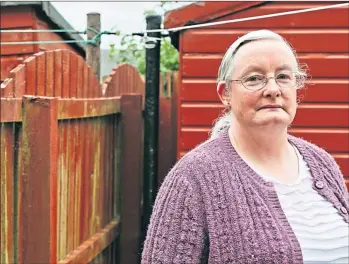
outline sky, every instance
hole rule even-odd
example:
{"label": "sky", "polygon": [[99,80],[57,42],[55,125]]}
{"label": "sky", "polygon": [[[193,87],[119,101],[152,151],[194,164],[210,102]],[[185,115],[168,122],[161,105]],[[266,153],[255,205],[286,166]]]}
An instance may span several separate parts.
{"label": "sky", "polygon": [[[159,5],[158,1],[148,2],[143,1],[107,2],[95,2],[77,1],[73,2],[61,1],[60,2],[52,1],[51,3],[72,27],[77,30],[85,30],[86,28],[87,13],[92,12],[97,12],[101,14],[101,26],[102,30],[119,30],[123,33],[139,32],[146,29],[145,19],[143,14],[145,10],[154,10],[161,15],[161,9],[155,7]],[[103,35],[101,43],[101,48],[108,49],[110,44],[118,44],[120,37]],[[188,4],[185,2],[172,3],[171,7],[176,8]]]}

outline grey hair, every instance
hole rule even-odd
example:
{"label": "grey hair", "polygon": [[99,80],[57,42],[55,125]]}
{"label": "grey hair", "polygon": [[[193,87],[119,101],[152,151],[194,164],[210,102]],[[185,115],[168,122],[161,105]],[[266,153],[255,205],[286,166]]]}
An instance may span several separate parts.
{"label": "grey hair", "polygon": [[[220,65],[218,73],[218,82],[223,82],[223,81],[227,83],[230,78],[233,71],[233,64],[232,62],[236,53],[240,47],[249,42],[257,40],[263,40],[267,39],[283,41],[292,51],[297,61],[298,67],[297,71],[304,79],[304,81],[307,76],[306,71],[302,69],[305,65],[304,66],[299,63],[295,50],[292,47],[283,37],[276,33],[272,31],[268,30],[259,30],[255,31],[252,31],[246,34],[239,38],[229,47],[224,56]],[[229,109],[229,111],[225,113],[216,120],[212,129],[210,133],[212,139],[218,136],[220,132],[230,127],[232,119],[232,113]],[[226,92],[228,92],[226,87]]]}

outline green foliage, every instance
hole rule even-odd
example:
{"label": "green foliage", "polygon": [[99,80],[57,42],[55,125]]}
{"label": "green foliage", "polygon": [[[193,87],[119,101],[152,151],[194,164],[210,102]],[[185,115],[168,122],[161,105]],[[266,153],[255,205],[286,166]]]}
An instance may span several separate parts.
{"label": "green foliage", "polygon": [[160,51],[160,72],[176,71],[178,70],[179,56],[177,49],[171,44],[171,39],[169,38],[163,38],[162,41]]}
{"label": "green foliage", "polygon": [[[115,48],[115,44],[110,45],[110,50],[109,55],[110,59],[116,59],[117,64],[124,63],[128,63],[136,67],[141,74],[145,74],[145,49],[142,37],[136,36],[122,36],[119,48]],[[174,71],[178,70],[178,51],[173,46],[169,37],[161,39],[160,54],[160,72],[165,72]],[[170,2],[166,0],[162,0],[159,7],[165,12],[169,7]],[[147,10],[144,12],[144,16],[156,14],[155,10]]]}
{"label": "green foliage", "polygon": [[110,49],[109,54],[110,59],[116,59],[118,64],[127,62],[135,66],[136,66],[138,62],[141,57],[144,57],[143,53],[144,53],[140,43],[139,38],[132,36],[123,36],[120,43],[120,47],[121,48],[117,49],[114,44],[110,45]]}

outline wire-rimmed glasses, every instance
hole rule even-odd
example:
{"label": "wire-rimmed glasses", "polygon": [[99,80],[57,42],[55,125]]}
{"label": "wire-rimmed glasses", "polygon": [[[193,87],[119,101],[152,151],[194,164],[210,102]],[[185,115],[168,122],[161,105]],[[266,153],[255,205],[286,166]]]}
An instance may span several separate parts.
{"label": "wire-rimmed glasses", "polygon": [[256,91],[261,89],[264,88],[270,79],[275,79],[275,81],[279,86],[280,88],[284,88],[288,89],[293,88],[297,88],[302,86],[304,81],[303,80],[302,75],[296,72],[290,71],[283,71],[278,73],[277,74],[277,75],[273,77],[266,77],[268,76],[262,74],[258,74],[248,75],[238,80],[230,80],[227,82],[240,82],[245,88],[249,90]]}

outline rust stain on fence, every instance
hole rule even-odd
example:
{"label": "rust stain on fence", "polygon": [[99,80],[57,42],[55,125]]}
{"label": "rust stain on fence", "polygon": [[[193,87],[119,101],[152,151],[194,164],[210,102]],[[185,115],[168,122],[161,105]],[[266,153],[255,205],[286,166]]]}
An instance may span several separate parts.
{"label": "rust stain on fence", "polygon": [[116,114],[116,113],[120,112],[120,97],[114,97],[110,98],[100,98],[85,100],[87,99],[59,99],[59,119],[72,119],[81,118],[96,117],[100,117],[106,115]]}
{"label": "rust stain on fence", "polygon": [[14,124],[1,124],[1,192],[1,199],[2,203],[1,214],[1,263],[9,263],[14,262],[14,246],[15,240],[14,234],[12,231],[14,228],[14,211],[13,213],[14,197],[13,188],[14,176],[13,167],[11,166],[14,162],[14,156],[13,145],[15,144],[14,140]]}

